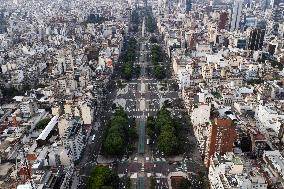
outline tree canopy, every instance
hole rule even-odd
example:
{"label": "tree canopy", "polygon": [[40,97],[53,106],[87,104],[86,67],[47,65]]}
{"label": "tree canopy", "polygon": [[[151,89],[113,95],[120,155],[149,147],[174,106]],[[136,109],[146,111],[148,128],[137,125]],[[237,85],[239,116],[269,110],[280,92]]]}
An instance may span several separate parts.
{"label": "tree canopy", "polygon": [[35,128],[38,129],[44,129],[50,121],[52,119],[48,118],[46,118],[41,120],[36,124]]}
{"label": "tree canopy", "polygon": [[132,11],[131,18],[131,26],[133,27],[130,27],[130,31],[135,32],[133,33],[137,33],[138,31],[140,21],[139,10],[135,9],[136,10]]}
{"label": "tree canopy", "polygon": [[122,59],[124,63],[122,67],[121,75],[123,79],[130,80],[132,78],[134,71],[136,74],[137,70],[134,69],[134,63],[136,56],[137,42],[135,38],[131,38],[127,41],[127,45],[126,52],[123,54]]}
{"label": "tree canopy", "polygon": [[179,142],[178,138],[179,138],[178,132],[176,128],[180,125],[176,123],[172,118],[170,112],[164,107],[158,112],[156,120],[152,117],[148,117],[146,124],[147,132],[148,136],[153,140],[155,137],[155,135],[157,135],[158,145],[158,149],[168,156],[171,155],[175,155],[179,153],[177,149],[178,149]]}
{"label": "tree canopy", "polygon": [[161,65],[155,65],[154,68],[154,72],[153,72],[155,77],[160,80],[165,78],[165,71]]}
{"label": "tree canopy", "polygon": [[114,174],[109,168],[102,165],[98,165],[93,169],[92,170],[90,176],[88,179],[87,184],[87,188],[90,189],[101,189],[105,188],[114,189],[118,188],[119,180],[119,179],[118,175]]}
{"label": "tree canopy", "polygon": [[108,128],[105,135],[103,143],[103,149],[106,154],[111,155],[123,155],[125,151],[125,150],[132,151],[134,150],[132,146],[128,144],[130,144],[135,140],[136,140],[138,136],[137,135],[136,129],[132,127],[129,127],[129,120],[128,116],[122,107],[118,107],[114,113],[111,120]]}
{"label": "tree canopy", "polygon": [[179,188],[186,189],[191,189],[192,185],[192,184],[189,179],[183,178],[179,184]]}
{"label": "tree canopy", "polygon": [[153,33],[157,30],[157,23],[155,19],[151,10],[147,10],[146,24],[146,28],[148,32]]}
{"label": "tree canopy", "polygon": [[164,79],[166,75],[165,72],[165,71],[161,65],[160,66],[159,62],[163,62],[164,61],[163,56],[163,52],[160,46],[158,45],[153,45],[151,50],[152,62],[154,66],[153,71],[154,76],[158,79]]}

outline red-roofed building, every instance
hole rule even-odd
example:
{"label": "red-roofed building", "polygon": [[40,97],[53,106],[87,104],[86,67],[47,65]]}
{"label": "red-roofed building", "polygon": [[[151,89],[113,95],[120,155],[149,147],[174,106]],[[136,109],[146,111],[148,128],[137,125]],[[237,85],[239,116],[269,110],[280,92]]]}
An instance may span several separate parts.
{"label": "red-roofed building", "polygon": [[27,157],[27,160],[31,163],[37,159],[37,158],[36,154],[32,153],[28,154],[27,153],[26,159]]}
{"label": "red-roofed building", "polygon": [[262,134],[258,132],[258,133],[254,135],[254,140],[257,141],[266,141],[266,137]]}
{"label": "red-roofed building", "polygon": [[209,140],[209,144],[208,153],[207,157],[205,157],[205,165],[209,166],[211,156],[215,154],[216,152],[221,155],[223,155],[227,153],[228,152],[232,152],[234,144],[236,137],[235,125],[231,119],[219,118],[215,118],[212,122],[212,129],[208,136]]}

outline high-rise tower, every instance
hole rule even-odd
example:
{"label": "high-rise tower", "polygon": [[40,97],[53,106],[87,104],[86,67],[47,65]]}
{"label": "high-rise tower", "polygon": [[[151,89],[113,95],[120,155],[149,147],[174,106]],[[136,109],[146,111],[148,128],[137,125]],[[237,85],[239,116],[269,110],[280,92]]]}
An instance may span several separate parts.
{"label": "high-rise tower", "polygon": [[230,31],[234,31],[239,29],[239,26],[241,18],[242,8],[243,0],[237,0],[234,2],[233,11],[231,17]]}
{"label": "high-rise tower", "polygon": [[253,50],[262,50],[262,48],[264,40],[265,33],[265,29],[262,29],[257,28],[253,29],[250,33],[250,35],[248,43],[248,49]]}
{"label": "high-rise tower", "polygon": [[189,13],[192,9],[192,0],[186,0],[186,13]]}
{"label": "high-rise tower", "polygon": [[225,29],[228,21],[228,13],[226,11],[222,11],[220,14],[219,18],[218,27],[219,30]]}

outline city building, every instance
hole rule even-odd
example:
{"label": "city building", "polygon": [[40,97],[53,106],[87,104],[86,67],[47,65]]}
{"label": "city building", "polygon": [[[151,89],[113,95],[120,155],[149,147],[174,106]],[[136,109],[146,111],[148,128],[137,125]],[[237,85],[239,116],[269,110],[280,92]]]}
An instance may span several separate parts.
{"label": "city building", "polygon": [[264,38],[265,34],[265,30],[264,29],[260,29],[256,28],[252,30],[251,29],[250,34],[247,47],[248,47],[248,49],[257,51],[258,50],[262,50],[263,46]]}
{"label": "city building", "polygon": [[234,31],[239,29],[240,25],[241,18],[242,12],[243,0],[236,0],[235,2],[234,0],[233,8],[231,16],[230,31]]}
{"label": "city building", "polygon": [[71,150],[73,161],[79,160],[81,156],[82,150],[83,150],[85,145],[84,144],[83,126],[82,121],[81,121],[78,119],[74,119],[72,124],[66,129],[64,134],[62,138],[63,146],[66,148]]}
{"label": "city building", "polygon": [[236,132],[235,127],[236,127],[232,120],[228,118],[215,118],[212,122],[212,129],[208,136],[209,140],[208,139],[209,144],[208,149],[208,154],[207,158],[205,155],[205,163],[208,167],[210,163],[210,158],[216,153],[220,153],[218,154],[223,155],[228,152],[232,152],[233,150],[234,144],[236,137]]}
{"label": "city building", "polygon": [[265,151],[263,155],[264,167],[266,168],[265,170],[270,177],[273,178],[272,181],[274,183],[270,183],[272,184],[277,188],[284,188],[284,159],[280,152],[276,150],[277,151]]}

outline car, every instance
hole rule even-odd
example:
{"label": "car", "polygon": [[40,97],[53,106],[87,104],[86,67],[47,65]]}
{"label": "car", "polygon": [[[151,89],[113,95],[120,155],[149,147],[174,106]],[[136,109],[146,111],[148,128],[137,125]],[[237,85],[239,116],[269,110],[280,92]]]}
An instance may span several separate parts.
{"label": "car", "polygon": [[92,142],[94,142],[95,138],[95,133],[92,137]]}

